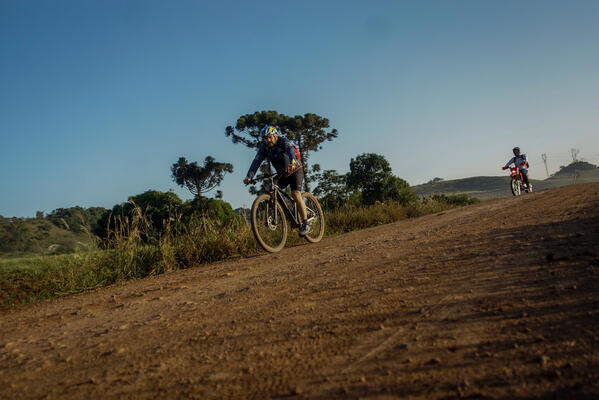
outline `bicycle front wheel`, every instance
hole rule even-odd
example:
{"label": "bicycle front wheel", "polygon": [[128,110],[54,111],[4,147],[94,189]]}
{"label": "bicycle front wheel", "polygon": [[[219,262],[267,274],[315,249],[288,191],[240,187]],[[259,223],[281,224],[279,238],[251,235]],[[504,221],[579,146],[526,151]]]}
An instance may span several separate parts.
{"label": "bicycle front wheel", "polygon": [[278,203],[274,203],[270,195],[264,194],[257,197],[252,206],[251,215],[252,230],[257,241],[267,252],[278,252],[284,247],[287,236],[287,224],[285,216],[281,207]]}
{"label": "bicycle front wheel", "polygon": [[322,238],[324,234],[325,228],[325,224],[323,212],[321,207],[316,198],[311,194],[311,193],[305,192],[302,195],[302,199],[306,206],[307,216],[308,222],[311,228],[311,231],[308,235],[304,236],[307,241],[314,243],[319,242]]}

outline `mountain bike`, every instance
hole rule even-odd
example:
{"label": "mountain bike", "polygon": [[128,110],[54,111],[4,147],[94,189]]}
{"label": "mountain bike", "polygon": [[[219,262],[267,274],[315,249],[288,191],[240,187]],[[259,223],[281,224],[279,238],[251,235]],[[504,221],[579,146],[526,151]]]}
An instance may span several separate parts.
{"label": "mountain bike", "polygon": [[[293,199],[276,184],[280,174],[266,174],[257,177],[249,182],[255,185],[257,181],[268,181],[264,186],[268,193],[259,195],[253,203],[251,210],[251,223],[253,234],[260,245],[268,252],[279,252],[285,245],[288,233],[287,226],[287,219],[292,228],[299,228],[301,224],[297,205]],[[325,228],[325,223],[322,209],[316,198],[310,193],[304,192],[300,195],[306,206],[308,224],[312,228],[311,232],[304,236],[307,241],[313,243],[318,242],[322,239]]]}
{"label": "mountain bike", "polygon": [[528,188],[523,182],[522,174],[517,167],[510,167],[510,176],[511,180],[510,185],[513,196],[520,196],[523,190],[527,192],[532,192],[532,184],[529,182]]}

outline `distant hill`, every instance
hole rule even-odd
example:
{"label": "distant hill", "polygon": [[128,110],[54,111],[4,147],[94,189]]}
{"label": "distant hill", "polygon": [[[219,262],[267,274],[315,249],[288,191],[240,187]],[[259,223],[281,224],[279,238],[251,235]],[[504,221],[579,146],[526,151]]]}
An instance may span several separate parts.
{"label": "distant hill", "polygon": [[571,177],[575,174],[579,174],[582,172],[592,171],[596,171],[599,167],[593,164],[583,161],[577,161],[572,163],[567,166],[561,166],[559,170],[550,177]]}
{"label": "distant hill", "polygon": [[58,254],[72,252],[78,249],[87,249],[92,245],[92,241],[89,235],[82,231],[75,232],[58,226],[46,219],[24,218],[5,218],[0,216],[0,256],[13,256],[27,254]]}
{"label": "distant hill", "polygon": [[[421,195],[442,194],[464,194],[484,200],[498,197],[511,196],[510,186],[509,185],[510,179],[507,172],[505,176],[483,176],[466,178],[451,180],[440,180],[436,178],[428,183],[411,187],[414,192]],[[578,161],[565,167],[561,167],[560,170],[547,179],[541,180],[531,179],[535,190],[539,190],[569,185],[576,183],[599,182],[599,167],[583,161]]]}
{"label": "distant hill", "polygon": [[88,232],[92,232],[96,226],[101,216],[107,209],[100,207],[83,208],[77,206],[69,208],[59,208],[44,216],[41,211],[36,218],[7,218],[0,216],[0,256],[11,256],[27,254],[56,254],[73,252],[79,249],[86,249],[93,245],[93,240]]}

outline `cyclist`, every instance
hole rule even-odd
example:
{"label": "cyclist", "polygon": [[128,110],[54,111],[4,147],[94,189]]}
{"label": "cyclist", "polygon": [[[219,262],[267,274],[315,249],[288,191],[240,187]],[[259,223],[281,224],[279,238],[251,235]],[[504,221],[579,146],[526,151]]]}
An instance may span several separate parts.
{"label": "cyclist", "polygon": [[528,169],[529,165],[525,154],[521,154],[519,146],[513,148],[514,157],[510,159],[507,163],[502,169],[505,170],[512,164],[514,164],[522,174],[523,182],[527,191],[531,191],[529,190],[532,189],[532,184],[529,183],[528,174]]}
{"label": "cyclist", "polygon": [[296,152],[297,148],[290,140],[282,136],[279,129],[271,125],[267,125],[261,131],[260,135],[264,142],[259,147],[256,155],[243,182],[247,185],[254,176],[259,167],[265,158],[270,161],[279,175],[281,175],[277,183],[279,187],[283,189],[289,185],[291,189],[291,195],[295,202],[299,205],[298,210],[300,218],[302,222],[299,231],[300,236],[304,236],[311,232],[311,226],[308,224],[306,207],[301,197],[301,185],[304,178],[303,171],[299,158],[299,152]]}

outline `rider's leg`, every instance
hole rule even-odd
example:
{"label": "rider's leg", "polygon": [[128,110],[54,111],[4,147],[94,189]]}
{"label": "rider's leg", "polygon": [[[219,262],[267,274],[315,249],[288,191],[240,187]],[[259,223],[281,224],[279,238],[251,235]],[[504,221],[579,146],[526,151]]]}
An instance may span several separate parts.
{"label": "rider's leg", "polygon": [[307,218],[307,214],[306,207],[301,197],[301,191],[302,183],[304,176],[301,168],[288,177],[291,190],[292,197],[298,206],[299,220],[302,224]]}
{"label": "rider's leg", "polygon": [[298,206],[298,211],[300,219],[300,223],[307,219],[307,213],[305,204],[302,198],[301,197],[301,192],[298,190],[293,190],[291,193],[294,200]]}
{"label": "rider's leg", "polygon": [[305,236],[312,230],[307,220],[307,212],[305,204],[301,196],[301,188],[303,177],[303,173],[302,169],[300,169],[290,176],[290,181],[291,191],[292,197],[296,203],[301,224],[298,232],[300,236]]}
{"label": "rider's leg", "polygon": [[523,181],[527,187],[529,185],[529,181],[527,171],[525,170],[521,170],[522,175],[523,179]]}

